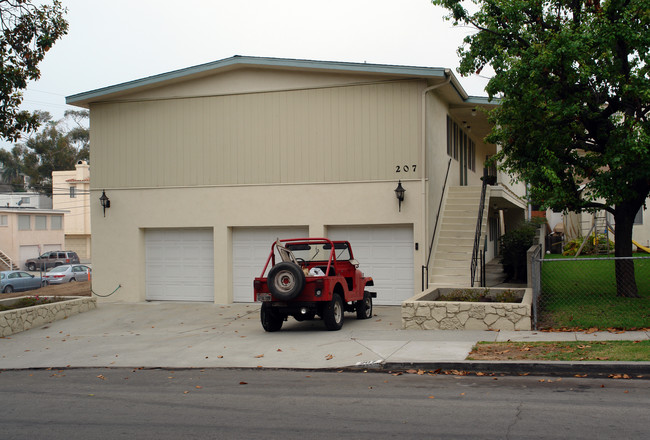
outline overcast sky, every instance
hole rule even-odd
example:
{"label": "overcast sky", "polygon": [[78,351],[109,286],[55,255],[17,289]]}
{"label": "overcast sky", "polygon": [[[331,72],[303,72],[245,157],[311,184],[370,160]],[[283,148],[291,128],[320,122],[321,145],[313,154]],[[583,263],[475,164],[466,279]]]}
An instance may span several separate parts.
{"label": "overcast sky", "polygon": [[[65,105],[65,96],[238,55],[453,68],[459,65],[456,50],[470,29],[456,28],[442,18],[446,11],[424,0],[173,0],[62,0],[63,5],[68,8],[69,33],[55,44],[41,64],[41,80],[28,84],[23,109],[50,111],[58,120],[69,107]],[[487,79],[475,77],[459,78],[468,94],[483,96]]]}

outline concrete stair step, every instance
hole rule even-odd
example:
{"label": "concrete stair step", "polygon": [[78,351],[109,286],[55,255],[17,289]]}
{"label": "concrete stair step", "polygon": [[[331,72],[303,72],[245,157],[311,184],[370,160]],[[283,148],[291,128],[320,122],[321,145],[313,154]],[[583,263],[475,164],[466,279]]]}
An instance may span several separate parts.
{"label": "concrete stair step", "polygon": [[457,260],[440,258],[436,260],[434,259],[432,267],[439,268],[453,268],[470,267],[470,260],[460,259]]}
{"label": "concrete stair step", "polygon": [[469,261],[471,258],[471,252],[467,253],[467,252],[460,253],[446,252],[436,252],[434,255],[434,261],[440,261],[438,260],[447,261]]}
{"label": "concrete stair step", "polygon": [[469,286],[471,283],[471,278],[469,275],[465,276],[439,276],[438,275],[430,277],[430,284],[443,284],[453,286]]}
{"label": "concrete stair step", "polygon": [[430,277],[433,276],[467,276],[470,271],[470,266],[466,266],[455,268],[442,268],[434,267],[430,272]]}
{"label": "concrete stair step", "polygon": [[440,237],[438,241],[438,246],[473,246],[474,242],[474,238],[466,235],[462,237]]}

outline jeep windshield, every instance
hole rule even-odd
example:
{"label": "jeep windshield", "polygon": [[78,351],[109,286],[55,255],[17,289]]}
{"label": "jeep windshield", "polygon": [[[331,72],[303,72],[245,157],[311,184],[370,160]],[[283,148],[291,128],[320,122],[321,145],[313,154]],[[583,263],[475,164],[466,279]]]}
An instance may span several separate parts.
{"label": "jeep windshield", "polygon": [[[332,246],[328,243],[286,243],[286,248],[292,251],[295,257],[306,262],[328,262]],[[347,243],[335,242],[334,245],[335,256],[337,261],[345,261],[350,260],[350,254]]]}

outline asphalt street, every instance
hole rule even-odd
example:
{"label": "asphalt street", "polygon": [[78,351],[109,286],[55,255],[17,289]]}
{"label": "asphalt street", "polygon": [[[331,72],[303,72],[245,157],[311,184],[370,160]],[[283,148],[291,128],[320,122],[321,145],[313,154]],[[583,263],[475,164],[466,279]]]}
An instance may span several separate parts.
{"label": "asphalt street", "polygon": [[645,439],[650,436],[646,411],[650,402],[650,381],[582,378],[548,378],[540,377],[427,375],[383,373],[300,371],[260,369],[200,369],[182,370],[107,368],[4,371],[0,373],[0,398],[3,403],[3,416],[0,420],[2,439],[42,438],[67,440],[71,438],[114,439],[168,439],[191,438],[248,439],[376,439],[381,438],[432,439],[478,438],[487,439],[581,439],[610,438]]}

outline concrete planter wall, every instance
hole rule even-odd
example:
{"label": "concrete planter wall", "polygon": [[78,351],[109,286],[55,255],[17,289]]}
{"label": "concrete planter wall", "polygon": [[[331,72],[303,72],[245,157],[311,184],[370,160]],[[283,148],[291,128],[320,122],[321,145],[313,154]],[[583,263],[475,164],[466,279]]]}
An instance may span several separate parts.
{"label": "concrete planter wall", "polygon": [[[481,302],[449,301],[435,301],[439,296],[457,288],[436,288],[417,295],[407,300],[402,303],[402,325],[403,329],[442,330],[531,330],[532,289],[490,289],[488,296],[493,298],[500,292],[511,290],[518,292],[522,298],[521,303]],[[471,290],[484,291],[486,288],[464,288],[460,290]]]}
{"label": "concrete planter wall", "polygon": [[[92,297],[62,297],[66,300],[49,304],[45,304],[19,309],[4,311],[0,312],[0,337],[4,337],[65,318],[83,312],[96,308],[96,298]],[[0,304],[10,304],[16,302],[19,298],[11,298],[13,299],[0,300]]]}

